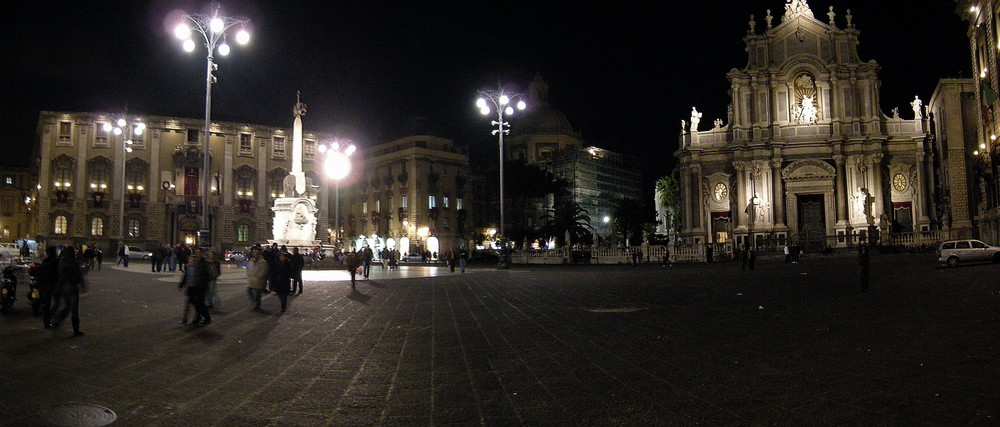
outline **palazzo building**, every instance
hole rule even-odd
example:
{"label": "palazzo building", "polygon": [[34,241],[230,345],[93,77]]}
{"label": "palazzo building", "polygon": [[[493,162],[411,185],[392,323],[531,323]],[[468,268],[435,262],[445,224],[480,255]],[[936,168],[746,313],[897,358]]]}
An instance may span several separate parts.
{"label": "palazzo building", "polygon": [[[203,171],[204,121],[191,119],[140,115],[122,115],[94,112],[65,112],[43,111],[39,117],[35,158],[39,191],[36,210],[38,241],[51,245],[88,243],[113,252],[121,240],[136,248],[147,249],[158,243],[195,243],[201,224],[201,206],[207,193],[212,247],[221,250],[263,242],[272,238],[271,224],[273,199],[283,196],[283,180],[291,170],[292,131],[288,129],[238,123],[212,122],[210,139],[210,171]],[[315,170],[314,161],[317,142],[327,137],[319,133],[303,132],[303,171],[317,183],[321,182]],[[310,193],[319,199],[318,230],[329,229],[326,192]],[[115,123],[120,117],[127,122],[122,135],[105,130],[105,124]],[[205,189],[205,172],[212,175],[212,185]]]}
{"label": "palazzo building", "polygon": [[846,246],[852,241],[868,239],[871,232],[930,230],[934,222],[933,173],[929,127],[922,101],[916,97],[902,115],[896,107],[887,115],[879,109],[879,66],[874,60],[862,61],[858,55],[859,35],[849,11],[839,16],[832,8],[821,17],[815,16],[805,0],[787,1],[779,19],[768,11],[761,23],[751,18],[746,37],[747,66],[728,72],[731,101],[725,123],[721,117],[707,130],[700,129],[701,113],[694,107],[689,121],[683,121],[678,150],[682,197],[682,237],[688,242],[752,244],[797,242],[805,246]]}
{"label": "palazzo building", "polygon": [[453,140],[430,135],[412,135],[376,145],[362,151],[364,164],[358,171],[359,178],[348,191],[341,193],[340,218],[345,238],[355,247],[369,246],[377,252],[386,247],[399,250],[403,254],[424,252],[439,253],[467,245],[474,232],[470,227],[474,222],[469,213],[474,180],[470,179],[470,169],[467,147],[456,146]]}
{"label": "palazzo building", "polygon": [[28,168],[18,167],[0,167],[0,242],[9,242],[31,240],[35,239],[35,227],[33,211],[37,194],[36,183]]}

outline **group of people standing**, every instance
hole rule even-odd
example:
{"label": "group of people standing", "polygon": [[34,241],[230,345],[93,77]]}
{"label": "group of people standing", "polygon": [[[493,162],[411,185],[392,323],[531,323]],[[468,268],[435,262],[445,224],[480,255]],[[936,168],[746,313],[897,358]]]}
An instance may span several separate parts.
{"label": "group of people standing", "polygon": [[247,266],[247,295],[255,310],[259,310],[263,293],[273,292],[279,297],[281,314],[287,310],[288,300],[288,295],[293,294],[299,295],[303,293],[302,271],[305,265],[305,258],[295,246],[290,254],[285,246],[280,247],[275,243],[270,246],[262,248],[260,244],[251,249],[250,259]]}
{"label": "group of people standing", "polygon": [[81,268],[83,261],[78,248],[74,246],[68,246],[60,250],[53,246],[48,246],[45,251],[45,256],[39,265],[33,268],[30,274],[35,277],[39,288],[43,321],[43,327],[57,330],[66,317],[70,315],[74,337],[85,335],[80,329],[79,304],[80,294],[87,291],[84,274]]}
{"label": "group of people standing", "polygon": [[449,249],[444,253],[444,257],[449,267],[451,273],[455,272],[456,262],[459,266],[461,273],[465,273],[469,256],[468,251],[463,247],[457,250],[453,249]]}
{"label": "group of people standing", "polygon": [[183,272],[189,260],[193,253],[192,249],[183,243],[178,243],[172,246],[169,244],[163,244],[153,248],[151,251],[151,270],[154,272],[168,271],[173,272],[179,267]]}

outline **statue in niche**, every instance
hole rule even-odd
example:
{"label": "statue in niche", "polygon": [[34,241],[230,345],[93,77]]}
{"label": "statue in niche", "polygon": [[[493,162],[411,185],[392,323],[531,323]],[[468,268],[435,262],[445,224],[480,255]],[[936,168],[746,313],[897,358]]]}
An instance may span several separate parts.
{"label": "statue in niche", "polygon": [[793,108],[794,119],[801,124],[812,124],[816,123],[819,111],[817,103],[817,89],[813,77],[807,73],[803,73],[794,79],[794,91],[796,98],[796,104]]}
{"label": "statue in niche", "polygon": [[855,200],[857,212],[864,217],[868,225],[875,225],[875,219],[872,212],[874,201],[872,196],[867,188],[862,187],[856,194]]}
{"label": "statue in niche", "polygon": [[919,96],[915,96],[915,98],[910,104],[913,110],[914,114],[914,120],[922,119],[923,116],[922,111],[922,102],[919,98]]}
{"label": "statue in niche", "polygon": [[748,216],[748,224],[751,225],[756,224],[762,216],[762,212],[761,211],[763,207],[760,201],[759,196],[755,193],[750,199],[745,211]]}
{"label": "statue in niche", "polygon": [[690,131],[693,132],[697,132],[701,117],[703,116],[703,113],[696,111],[696,107],[692,107],[691,118],[690,117],[691,122]]}

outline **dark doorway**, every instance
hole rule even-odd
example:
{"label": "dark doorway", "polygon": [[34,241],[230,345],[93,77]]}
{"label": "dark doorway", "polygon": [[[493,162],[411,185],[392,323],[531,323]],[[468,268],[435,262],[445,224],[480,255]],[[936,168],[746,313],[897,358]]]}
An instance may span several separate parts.
{"label": "dark doorway", "polygon": [[797,242],[805,251],[816,252],[821,251],[825,246],[826,231],[825,227],[824,208],[824,194],[807,194],[797,196],[798,214],[798,233]]}
{"label": "dark doorway", "polygon": [[891,233],[902,233],[913,232],[912,207],[911,202],[901,202],[899,203],[893,203],[893,220]]}
{"label": "dark doorway", "polygon": [[731,222],[729,212],[714,212],[711,214],[712,218],[712,229],[714,238],[713,243],[725,243],[729,241],[731,237],[729,233],[730,228],[729,225]]}

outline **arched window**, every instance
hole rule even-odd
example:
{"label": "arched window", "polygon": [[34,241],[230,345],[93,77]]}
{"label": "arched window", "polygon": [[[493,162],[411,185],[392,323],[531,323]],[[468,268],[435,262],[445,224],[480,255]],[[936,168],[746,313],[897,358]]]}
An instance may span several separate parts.
{"label": "arched window", "polygon": [[91,235],[99,237],[104,235],[104,222],[102,218],[98,217],[93,217],[91,223]]}
{"label": "arched window", "polygon": [[249,225],[245,224],[240,224],[237,226],[236,241],[239,243],[248,243],[250,240],[250,229]]}
{"label": "arched window", "polygon": [[127,233],[128,237],[133,238],[137,238],[141,237],[140,232],[140,220],[136,218],[128,219],[128,224]]}
{"label": "arched window", "polygon": [[55,218],[54,223],[53,234],[60,235],[66,235],[68,228],[68,221],[66,217],[62,215],[60,215]]}

